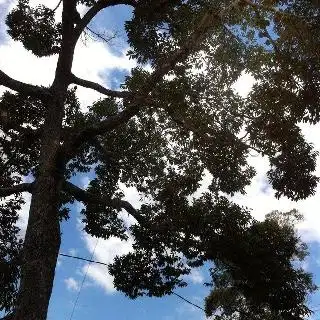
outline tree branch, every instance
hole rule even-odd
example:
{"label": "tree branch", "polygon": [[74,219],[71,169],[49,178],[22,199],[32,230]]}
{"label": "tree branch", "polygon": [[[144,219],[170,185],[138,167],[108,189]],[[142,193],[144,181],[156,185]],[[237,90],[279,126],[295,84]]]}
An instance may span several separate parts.
{"label": "tree branch", "polygon": [[77,25],[75,30],[76,36],[76,38],[79,38],[84,29],[86,28],[91,21],[99,12],[105,8],[113,6],[122,4],[127,5],[129,5],[133,7],[136,7],[137,3],[135,0],[99,0],[97,3],[90,8]]}
{"label": "tree branch", "polygon": [[74,54],[75,47],[78,39],[75,35],[75,31],[74,26],[77,23],[78,13],[76,9],[77,1],[75,0],[63,0],[62,19],[62,35],[61,46],[57,63],[56,68],[55,77],[52,85],[52,89],[57,92],[61,91],[61,92],[65,91],[70,83],[71,72]]}
{"label": "tree branch", "polygon": [[54,12],[58,9],[62,2],[62,0],[59,0],[58,4],[56,6],[53,10]]}
{"label": "tree branch", "polygon": [[132,93],[133,99],[128,103],[128,107],[117,115],[109,117],[96,125],[85,129],[80,133],[76,139],[81,139],[92,138],[93,135],[98,135],[111,130],[123,123],[127,121],[138,113],[140,108],[140,105],[144,103],[149,99],[149,95],[155,87],[170,70],[172,70],[177,63],[185,60],[192,51],[196,50],[198,46],[204,39],[208,30],[212,25],[213,16],[214,17],[218,16],[214,13],[208,10],[204,15],[200,21],[197,28],[183,46],[172,53],[170,57],[166,58],[162,62],[151,75],[146,83],[138,93]]}
{"label": "tree branch", "polygon": [[9,76],[2,71],[0,69],[0,85],[4,86],[10,89],[23,94],[39,98],[50,97],[51,95],[50,91],[48,89],[37,86],[24,83],[14,79]]}
{"label": "tree branch", "polygon": [[129,202],[119,199],[113,199],[104,197],[100,195],[94,194],[84,190],[73,184],[69,182],[65,181],[63,185],[63,189],[68,193],[74,197],[78,201],[87,203],[89,202],[100,203],[105,205],[110,206],[116,209],[123,209],[125,210],[140,223],[144,222],[143,218]]}
{"label": "tree branch", "polygon": [[108,89],[97,83],[79,78],[72,74],[71,82],[77,85],[94,90],[100,93],[111,97],[120,98],[125,98],[130,96],[131,95],[129,92],[123,91],[116,91]]}
{"label": "tree branch", "polygon": [[23,183],[21,184],[6,188],[0,188],[0,198],[10,196],[10,195],[19,193],[24,192],[29,192],[31,193],[33,185],[33,183]]}
{"label": "tree branch", "polygon": [[108,38],[100,33],[95,31],[88,26],[87,25],[86,29],[95,36],[105,42],[108,43],[112,40],[116,38],[116,34],[112,34],[114,35],[108,37]]}
{"label": "tree branch", "polygon": [[[145,83],[138,92],[134,92],[130,93],[125,101],[126,108],[117,114],[109,117],[101,122],[89,126],[71,136],[68,143],[64,148],[64,153],[66,161],[72,158],[80,145],[98,135],[103,134],[114,129],[120,125],[127,122],[138,113],[142,105],[150,102],[150,94],[156,86],[168,72],[174,68],[177,63],[186,60],[190,53],[198,49],[198,47],[206,37],[208,31],[213,24],[215,18],[220,16],[212,10],[208,10],[199,22],[196,29],[190,37],[188,41],[185,41],[183,46],[176,50],[169,56],[160,61],[154,72],[150,75],[149,79]],[[85,84],[96,87],[97,86],[87,81]]]}

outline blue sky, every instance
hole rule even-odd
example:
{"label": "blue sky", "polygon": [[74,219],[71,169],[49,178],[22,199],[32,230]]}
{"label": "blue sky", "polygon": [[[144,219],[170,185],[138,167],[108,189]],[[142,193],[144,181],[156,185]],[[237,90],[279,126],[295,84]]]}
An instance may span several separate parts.
{"label": "blue sky", "polygon": [[[158,298],[140,298],[132,301],[113,289],[112,278],[108,275],[106,267],[91,264],[72,319],[81,320],[89,317],[93,319],[140,320],[148,319],[161,320],[204,320],[203,312],[173,296]],[[100,31],[116,32],[117,38],[107,45],[100,42],[80,41],[76,50],[73,72],[78,76],[101,83],[111,88],[118,88],[125,76],[135,65],[135,61],[129,61],[125,54],[127,48],[123,22],[130,18],[131,12],[125,5],[107,10],[99,15],[90,26],[95,30]],[[316,283],[320,283],[320,216],[318,211],[320,195],[319,189],[314,197],[298,203],[293,203],[286,199],[277,200],[266,180],[266,172],[269,164],[266,159],[254,156],[250,160],[257,170],[257,175],[254,179],[245,196],[237,195],[234,200],[253,209],[256,219],[263,219],[264,215],[274,209],[287,210],[298,208],[305,216],[305,222],[299,225],[299,231],[304,240],[309,243],[311,255],[303,266],[309,271],[315,274]],[[39,59],[24,50],[20,44],[10,40],[4,32],[3,20],[6,13],[13,5],[14,1],[0,0],[0,69],[19,80],[41,85],[49,85],[53,78],[56,56]],[[48,319],[53,320],[69,319],[87,268],[87,263],[60,256],[58,263]],[[89,258],[97,241],[82,232],[80,215],[81,205],[76,204],[71,207],[71,218],[62,224],[62,241],[61,252],[68,254]],[[201,268],[188,277],[189,286],[176,292],[203,307],[203,300],[210,290],[202,284],[208,276],[208,268]],[[111,262],[114,254],[130,251],[130,245],[113,239],[109,241],[99,240],[93,259],[105,262]],[[89,89],[79,89],[79,97],[83,109],[101,96]],[[317,150],[320,150],[320,127],[303,126],[303,129],[308,139],[314,143]],[[253,81],[249,75],[244,74],[234,87],[244,97],[251,88]],[[20,226],[24,231],[27,221],[30,198],[26,195],[26,204],[21,212]],[[134,205],[139,206],[138,196],[134,189],[124,188],[126,199],[131,201]],[[74,178],[73,182],[79,186],[86,187],[93,173]],[[314,308],[320,308],[320,296],[316,293],[309,303]],[[32,0],[31,3],[44,3],[51,7],[55,7],[52,0],[39,1]],[[204,179],[204,188],[209,178]],[[318,318],[319,313],[315,313],[314,318]],[[320,173],[319,165],[316,172]]]}

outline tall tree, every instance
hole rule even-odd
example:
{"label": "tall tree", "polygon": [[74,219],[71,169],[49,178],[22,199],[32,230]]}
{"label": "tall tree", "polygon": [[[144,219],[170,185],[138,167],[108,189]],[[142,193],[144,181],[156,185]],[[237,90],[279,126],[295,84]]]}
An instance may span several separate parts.
{"label": "tall tree", "polygon": [[[202,0],[62,0],[62,21],[56,21],[54,11],[43,5],[31,7],[27,0],[19,0],[17,6],[6,18],[9,35],[38,57],[58,54],[58,60],[54,80],[50,87],[41,87],[21,82],[0,71],[0,84],[12,90],[5,92],[0,101],[1,157],[1,189],[0,248],[1,278],[0,308],[12,313],[11,318],[17,320],[39,320],[46,319],[60,244],[60,220],[68,217],[67,204],[75,200],[81,201],[85,206],[83,213],[85,229],[89,234],[106,239],[113,235],[124,240],[132,237],[134,252],[117,258],[109,268],[116,288],[133,298],[143,295],[160,296],[171,293],[174,287],[185,285],[182,276],[189,273],[191,268],[209,261],[213,263],[212,276],[213,292],[207,300],[208,315],[220,307],[224,312],[220,317],[302,319],[311,312],[306,305],[306,297],[314,288],[311,277],[293,264],[294,259],[302,258],[305,250],[294,230],[271,217],[264,222],[255,221],[248,210],[233,203],[228,196],[239,192],[244,193],[256,171],[246,163],[252,149],[270,158],[268,178],[277,195],[297,200],[306,198],[314,193],[318,180],[314,173],[317,154],[303,136],[297,124],[302,121],[315,123],[319,121],[319,8],[319,0],[238,0],[234,1]],[[75,47],[81,35],[98,13],[118,4],[132,7],[132,19],[125,24],[130,49],[129,54],[139,64],[126,79],[121,91],[111,90],[73,74],[72,67]],[[23,245],[17,239],[16,218],[23,201],[22,191],[32,194],[28,225]],[[252,73],[257,81],[250,96],[244,100],[230,88],[243,71]],[[75,85],[93,89],[106,96],[83,112],[77,102]],[[123,199],[119,182],[135,187],[146,201],[139,210]],[[92,169],[96,176],[85,191],[70,183],[70,176]],[[191,197],[199,186],[205,170],[210,172],[212,180],[208,191],[196,200]],[[128,229],[119,216],[120,210],[126,210],[137,222]],[[76,10],[79,4],[87,6],[87,12],[81,18]],[[33,183],[22,183],[25,175],[34,177]],[[152,71],[146,71],[144,64],[149,64]]]}

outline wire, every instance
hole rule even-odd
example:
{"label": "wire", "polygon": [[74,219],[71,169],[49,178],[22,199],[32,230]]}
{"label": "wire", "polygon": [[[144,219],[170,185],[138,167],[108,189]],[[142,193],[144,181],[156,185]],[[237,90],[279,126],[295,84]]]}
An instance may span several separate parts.
{"label": "wire", "polygon": [[189,304],[205,312],[205,309],[198,305],[194,303],[180,295],[175,292],[172,291],[171,293],[176,296],[178,297]]}
{"label": "wire", "polygon": [[108,264],[102,262],[96,261],[89,259],[84,258],[70,255],[61,253],[58,255],[71,258],[80,260],[85,261],[92,263],[99,264],[103,265],[108,266]]}
{"label": "wire", "polygon": [[[96,245],[93,251],[90,259],[87,259],[82,257],[70,255],[62,253],[59,253],[60,256],[62,256],[75,259],[89,262],[89,263],[85,276],[83,280],[75,303],[73,309],[70,319],[71,320],[79,297],[80,293],[81,290],[87,274],[90,264],[93,263],[108,266],[108,265],[109,264],[98,261],[96,261],[92,259],[97,245],[98,241],[97,241]],[[173,291],[171,291],[172,294],[176,296],[180,299],[189,304],[205,312],[205,309],[198,305],[192,302],[186,298],[177,293]]]}
{"label": "wire", "polygon": [[[96,249],[99,241],[99,239],[97,239],[97,241],[91,255],[90,259],[80,258],[81,257],[77,258],[81,260],[89,261],[87,268],[80,286],[75,302],[73,306],[72,312],[69,319],[72,320],[75,310],[77,304],[79,299],[80,295],[82,289],[88,273],[89,269],[91,263],[96,262],[92,260]],[[75,258],[75,257],[64,254],[59,254],[62,256]]]}

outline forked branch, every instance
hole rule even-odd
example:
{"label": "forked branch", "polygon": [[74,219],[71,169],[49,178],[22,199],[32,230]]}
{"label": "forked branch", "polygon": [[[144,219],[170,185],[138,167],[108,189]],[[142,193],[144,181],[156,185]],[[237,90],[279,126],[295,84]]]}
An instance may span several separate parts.
{"label": "forked branch", "polygon": [[188,41],[186,41],[184,45],[175,51],[168,57],[162,61],[151,75],[145,85],[141,88],[140,92],[135,93],[131,93],[132,97],[128,103],[126,109],[116,115],[110,117],[93,126],[87,128],[80,132],[76,138],[75,144],[79,143],[79,141],[85,141],[92,138],[93,136],[105,133],[126,122],[138,113],[141,105],[145,104],[150,98],[150,94],[155,87],[169,71],[173,69],[177,63],[185,60],[192,51],[196,50],[205,37],[209,28],[213,25],[213,21],[217,16],[217,14],[209,11],[205,13],[199,23],[197,28],[190,37]]}
{"label": "forked branch", "polygon": [[26,95],[38,98],[42,98],[49,97],[51,94],[49,90],[48,89],[33,85],[27,84],[12,78],[2,71],[0,69],[0,85],[7,87],[7,88]]}
{"label": "forked branch", "polygon": [[94,17],[102,10],[108,7],[124,4],[122,5],[128,5],[134,7],[136,7],[137,3],[137,1],[133,0],[99,0],[90,8],[77,25],[76,29],[75,30],[76,38],[78,39],[84,30],[89,24]]}
{"label": "forked branch", "polygon": [[25,192],[32,192],[33,183],[23,183],[21,184],[6,188],[0,188],[0,198],[7,197],[11,195],[20,193]]}
{"label": "forked branch", "polygon": [[72,74],[71,78],[71,82],[77,85],[94,90],[104,95],[106,95],[110,97],[119,98],[125,98],[130,96],[130,93],[125,91],[116,91],[108,89],[97,83],[79,78]]}
{"label": "forked branch", "polygon": [[113,199],[99,195],[88,192],[69,182],[65,181],[63,187],[66,192],[71,195],[77,200],[81,202],[88,203],[92,202],[96,203],[100,203],[106,206],[112,207],[119,210],[123,209],[140,223],[143,223],[144,219],[129,202],[119,199]]}

